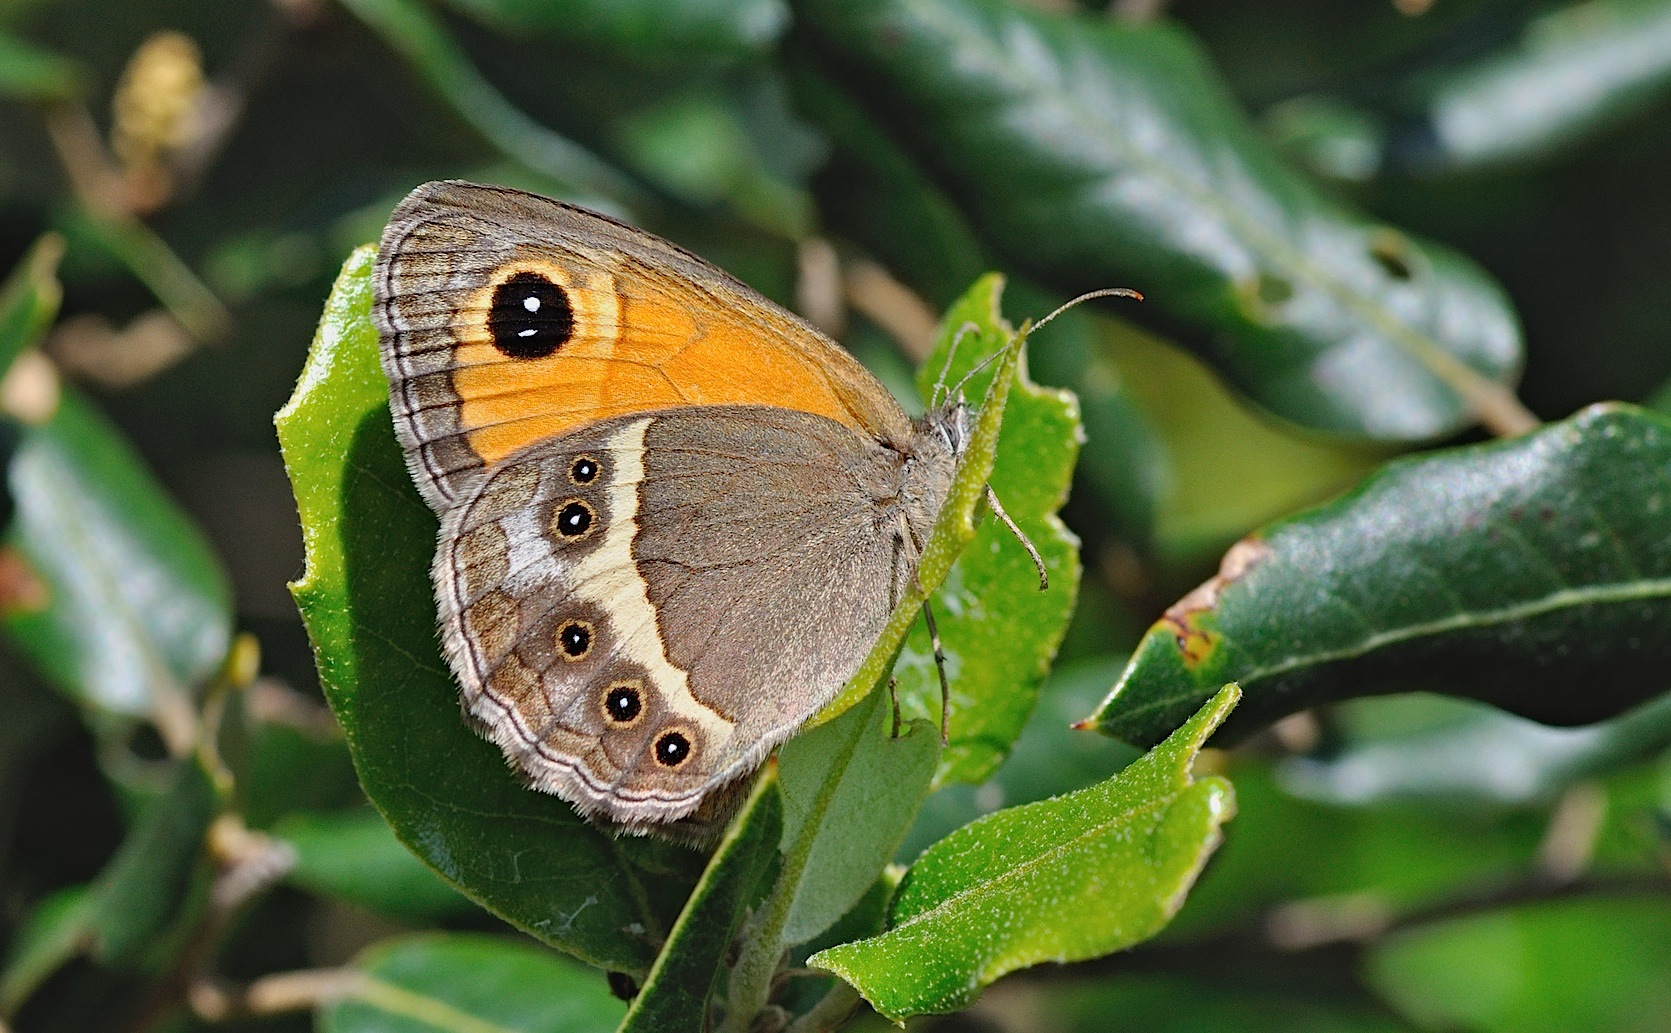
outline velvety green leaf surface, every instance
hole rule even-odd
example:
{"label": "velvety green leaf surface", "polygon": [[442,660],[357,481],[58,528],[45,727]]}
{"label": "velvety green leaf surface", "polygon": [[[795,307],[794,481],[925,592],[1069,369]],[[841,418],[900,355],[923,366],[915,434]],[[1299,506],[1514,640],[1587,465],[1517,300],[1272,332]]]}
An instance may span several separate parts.
{"label": "velvety green leaf surface", "polygon": [[364,953],[353,966],[362,977],[351,997],[321,1006],[316,1020],[322,1033],[604,1033],[615,1028],[626,1006],[610,994],[603,975],[524,942],[479,935],[450,934],[409,937],[385,942]]}
{"label": "velvety green leaf surface", "polygon": [[1642,1033],[1664,1028],[1671,994],[1671,902],[1662,894],[1545,902],[1469,916],[1400,931],[1372,949],[1366,966],[1368,981],[1398,1010],[1423,1029],[1476,1029],[1485,1033],[1563,1033],[1582,1029]]}
{"label": "velvety green leaf surface", "polygon": [[731,823],[685,907],[622,1024],[621,1033],[702,1033],[712,1027],[709,1002],[726,962],[735,933],[749,910],[769,891],[784,829],[784,804],[770,766],[755,783],[746,802]]}
{"label": "velvety green leaf surface", "polygon": [[924,803],[896,858],[905,863],[954,830],[998,809],[1065,794],[1110,777],[1142,754],[1128,745],[1070,726],[1106,695],[1107,687],[1123,668],[1123,658],[1103,657],[1062,663],[1053,669],[1040,691],[1037,706],[1007,760],[989,779],[978,785],[948,783]]}
{"label": "velvety green leaf surface", "polygon": [[343,812],[294,814],[279,822],[270,832],[295,850],[295,863],[286,880],[311,892],[343,899],[395,919],[428,921],[475,912],[475,907],[397,840],[387,823],[374,810],[357,809]]}
{"label": "velvety green leaf surface", "polygon": [[301,517],[307,553],[306,572],[292,588],[314,645],[323,688],[345,732],[363,788],[404,844],[466,895],[544,941],[601,966],[638,973],[648,969],[700,867],[700,857],[682,848],[647,839],[615,838],[580,818],[560,799],[525,790],[494,747],[470,732],[459,713],[455,683],[439,651],[429,574],[437,523],[412,486],[392,431],[375,327],[370,323],[372,247],[353,254],[333,290],[297,391],[276,422]]}
{"label": "velvety green leaf surface", "polygon": [[938,726],[920,719],[902,727],[898,739],[892,736],[892,711],[886,690],[878,690],[841,717],[786,743],[779,752],[779,781],[785,812],[783,843],[786,853],[805,840],[806,860],[780,937],[784,944],[801,944],[822,932],[855,905],[893,855],[929,789],[940,753]]}
{"label": "velvety green leaf surface", "polygon": [[[38,342],[56,317],[62,297],[62,288],[56,277],[57,267],[64,254],[64,240],[56,234],[49,234],[38,241],[17,265],[0,288],[0,371],[7,369],[20,352]],[[5,65],[3,37],[0,37],[0,68]]]}
{"label": "velvety green leaf surface", "polygon": [[[1475,704],[1447,699],[1454,715],[1438,724],[1398,734],[1352,738],[1325,757],[1292,757],[1280,768],[1285,788],[1302,797],[1343,804],[1414,802],[1522,806],[1546,802],[1579,781],[1597,777],[1671,747],[1671,695],[1641,705],[1619,717],[1582,728],[1553,728]],[[1345,706],[1366,709],[1394,701],[1361,699]]]}
{"label": "velvety green leaf surface", "polygon": [[1092,719],[1099,730],[1134,743],[1156,742],[1226,680],[1238,680],[1247,695],[1231,726],[1244,732],[1318,702],[1413,689],[1470,697],[1547,723],[1578,724],[1611,717],[1665,690],[1671,653],[1671,524],[1671,420],[1629,406],[1602,404],[1516,440],[1441,451],[1390,465],[1341,499],[1267,528],[1227,553],[1219,575],[1175,605],[1148,633],[1113,691]]}
{"label": "velvety green leaf surface", "polygon": [[1316,96],[1289,101],[1271,114],[1272,129],[1321,173],[1345,179],[1365,179],[1377,174],[1448,175],[1528,162],[1565,152],[1628,120],[1662,109],[1671,97],[1671,4],[1663,0],[1592,0],[1586,3],[1545,8],[1528,6],[1518,27],[1501,45],[1469,61],[1416,71],[1395,86],[1384,108],[1360,108],[1342,100]]}
{"label": "velvety green leaf surface", "polygon": [[1517,321],[1498,287],[1470,261],[1440,245],[1418,240],[1343,206],[1293,173],[1255,134],[1188,37],[1166,23],[1129,24],[1092,15],[1061,15],[994,0],[827,0],[798,7],[811,47],[839,82],[931,168],[998,251],[1065,292],[1124,284],[1149,293],[1154,311],[1192,328],[1205,358],[1271,412],[1307,426],[1385,440],[1423,439],[1455,430],[1473,421],[1462,393],[1480,380],[1508,382],[1521,361]]}
{"label": "velvety green leaf surface", "polygon": [[[1082,435],[1077,401],[1070,392],[1037,386],[1026,377],[1025,352],[1008,399],[989,482],[1006,510],[1043,556],[1050,581],[1048,590],[1040,591],[1038,573],[1021,542],[992,514],[983,520],[931,603],[948,657],[946,672],[951,691],[950,741],[942,757],[938,781],[982,781],[1001,763],[1028,720],[1038,690],[1072,615],[1081,573],[1077,539],[1055,515],[1065,500]],[[919,389],[927,400],[942,376],[947,387],[956,385],[1013,335],[999,309],[1002,280],[988,276],[946,313],[938,346],[918,372]],[[940,685],[926,624],[916,626],[895,669],[904,711],[938,725]],[[962,390],[973,405],[986,395],[995,365],[972,375]],[[963,334],[953,354],[952,341],[970,324],[979,330]]]}
{"label": "velvety green leaf surface", "polygon": [[831,970],[856,987],[878,1012],[897,1021],[911,1015],[949,1011],[968,1003],[984,987],[1008,971],[1045,961],[1081,960],[1120,950],[1155,935],[1177,911],[1235,809],[1230,783],[1216,777],[1193,781],[1189,767],[1202,744],[1235,704],[1237,691],[1229,685],[1167,741],[1110,780],[1069,795],[998,812],[961,829],[927,850],[912,867],[894,900],[888,931],[878,937],[831,948],[808,960],[811,965]]}
{"label": "velvety green leaf surface", "polygon": [[541,0],[446,0],[450,6],[517,40],[532,34],[657,62],[684,62],[743,56],[765,50],[788,25],[788,12],[782,0],[585,0],[556,4]]}
{"label": "velvety green leaf surface", "polygon": [[18,510],[6,538],[44,587],[39,606],[23,603],[0,616],[8,635],[54,686],[96,713],[153,717],[169,743],[181,749],[190,743],[191,693],[222,663],[231,635],[231,591],[218,559],[199,529],[165,492],[124,437],[77,392],[65,384],[57,410],[45,424],[27,427],[10,469],[10,487]]}

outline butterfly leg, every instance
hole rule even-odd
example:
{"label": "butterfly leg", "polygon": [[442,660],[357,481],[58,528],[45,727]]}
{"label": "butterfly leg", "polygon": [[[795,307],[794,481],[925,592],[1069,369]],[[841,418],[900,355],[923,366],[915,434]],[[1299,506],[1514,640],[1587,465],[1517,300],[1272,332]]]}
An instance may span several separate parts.
{"label": "butterfly leg", "polygon": [[888,688],[892,709],[892,738],[898,739],[900,735],[901,723],[901,713],[897,690],[897,678],[890,675]]}
{"label": "butterfly leg", "polygon": [[949,739],[949,683],[945,668],[946,658],[931,607],[925,598],[923,605],[925,620],[930,636],[933,653],[941,690],[940,734],[942,746],[948,745]]}
{"label": "butterfly leg", "polygon": [[1042,557],[1034,545],[1007,514],[991,486],[987,485],[984,490],[987,503],[992,511],[1022,545],[1032,560],[1039,575],[1041,592],[1047,590],[1049,586],[1048,572]]}

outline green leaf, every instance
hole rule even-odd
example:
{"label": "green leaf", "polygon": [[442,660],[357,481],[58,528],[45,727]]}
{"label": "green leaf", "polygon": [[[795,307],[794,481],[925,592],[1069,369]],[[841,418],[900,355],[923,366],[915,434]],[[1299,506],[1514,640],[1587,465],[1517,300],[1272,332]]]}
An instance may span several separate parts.
{"label": "green leaf", "polygon": [[1373,946],[1368,956],[1367,979],[1405,1017],[1425,1029],[1465,1029],[1491,1033],[1563,1033],[1574,1030],[1651,1030],[1664,1027],[1666,1001],[1671,999],[1671,905],[1661,893],[1634,896],[1550,901],[1444,921],[1397,932]]}
{"label": "green leaf", "polygon": [[60,967],[85,949],[92,916],[90,886],[82,885],[68,888],[46,896],[37,903],[15,930],[7,947],[4,972],[0,976],[0,1017],[13,1018],[22,1004]]}
{"label": "green leaf", "polygon": [[1305,990],[1272,981],[1268,970],[1237,973],[1225,964],[1198,975],[1173,972],[1121,973],[1094,979],[1053,980],[1038,1001],[1041,1012],[1037,1027],[1057,1033],[1104,1033],[1111,1029],[1149,1033],[1199,1033],[1210,1030],[1244,1033],[1408,1033],[1410,1027],[1386,1013],[1386,1008],[1365,994],[1345,995],[1331,985],[1326,991],[1314,990],[1312,981],[1304,984]]}
{"label": "green leaf", "polygon": [[578,144],[546,127],[512,104],[484,76],[438,18],[418,0],[342,0],[345,7],[383,37],[387,44],[415,67],[431,89],[490,144],[531,171],[547,177],[569,189],[585,191],[631,203],[643,199],[644,192],[618,170]]}
{"label": "green leaf", "polygon": [[1066,793],[1103,780],[1129,764],[1142,754],[1127,745],[1070,726],[1101,699],[1123,665],[1123,659],[1102,657],[1058,664],[1040,690],[1038,704],[1006,762],[981,785],[954,784],[943,787],[924,804],[897,858],[913,857],[953,830],[993,811]]}
{"label": "green leaf", "polygon": [[1388,173],[1421,176],[1453,175],[1532,162],[1572,150],[1622,123],[1662,108],[1671,97],[1671,4],[1661,0],[1592,0],[1545,10],[1534,5],[1518,13],[1524,22],[1496,49],[1463,63],[1418,70],[1387,90],[1392,100],[1382,109],[1364,109],[1326,95],[1297,98],[1271,112],[1274,131],[1321,173],[1353,180]]}
{"label": "green leaf", "polygon": [[893,904],[889,930],[878,937],[830,948],[809,959],[810,965],[831,970],[856,987],[879,1013],[897,1021],[916,1014],[947,1012],[967,1004],[982,988],[1011,970],[1046,961],[1082,960],[1129,947],[1156,934],[1175,914],[1235,809],[1231,786],[1220,777],[1192,781],[1189,767],[1202,744],[1235,704],[1238,690],[1229,685],[1167,741],[1110,780],[1069,795],[998,812],[962,828],[926,851],[908,873]]}
{"label": "green leaf", "polygon": [[892,735],[892,715],[886,691],[877,691],[848,713],[785,744],[780,750],[779,781],[785,809],[783,844],[786,852],[804,848],[807,857],[780,939],[786,945],[800,944],[818,935],[848,911],[876,881],[878,874],[893,855],[928,791],[940,753],[938,726],[919,719],[902,728],[897,738]]}
{"label": "green leaf", "polygon": [[[18,354],[39,342],[56,317],[62,297],[62,288],[56,276],[65,248],[64,239],[56,234],[47,234],[38,240],[0,287],[0,376],[9,368]],[[0,52],[0,67],[4,66],[4,54]]]}
{"label": "green leaf", "polygon": [[576,0],[556,5],[544,0],[447,0],[449,5],[502,33],[518,39],[538,36],[653,63],[686,63],[749,56],[766,50],[788,25],[788,12],[782,0]]}
{"label": "green leaf", "polygon": [[1228,679],[1240,682],[1247,696],[1230,727],[1243,732],[1319,702],[1414,689],[1479,699],[1542,722],[1574,725],[1612,717],[1664,690],[1671,647],[1671,555],[1664,523],[1671,504],[1671,421],[1633,406],[1600,404],[1517,440],[1446,450],[1394,463],[1337,501],[1268,527],[1227,553],[1219,575],[1179,602],[1148,632],[1110,696],[1089,720],[1104,733],[1139,744],[1157,741]]}
{"label": "green leaf", "polygon": [[0,30],[0,95],[11,99],[33,101],[53,101],[74,100],[84,91],[87,72],[78,61],[38,47]]}
{"label": "green leaf", "polygon": [[709,1001],[724,970],[727,952],[748,910],[759,902],[770,888],[784,826],[784,807],[770,767],[756,781],[748,797],[720,843],[621,1026],[622,1033],[674,1033],[681,1030],[702,1033],[711,1028]]}
{"label": "green leaf", "polygon": [[397,840],[386,822],[374,812],[364,808],[340,812],[289,815],[270,831],[294,850],[295,863],[286,880],[304,889],[355,903],[378,913],[398,919],[425,921],[475,912],[475,907],[419,860]]}
{"label": "green leaf", "polygon": [[482,935],[448,934],[409,937],[385,942],[367,951],[353,965],[359,976],[350,995],[319,1007],[317,1019],[321,1033],[604,1033],[615,1028],[626,1006],[610,995],[604,980],[596,973],[527,943]]}
{"label": "green leaf", "polygon": [[657,841],[615,837],[580,818],[560,799],[529,791],[513,775],[496,749],[470,731],[459,715],[455,682],[439,652],[428,572],[437,523],[412,486],[393,433],[375,329],[370,320],[372,247],[351,255],[330,296],[296,394],[277,418],[280,441],[302,519],[307,566],[293,590],[314,646],[326,696],[344,729],[363,788],[403,843],[466,895],[530,934],[597,965],[630,972],[646,971],[696,875],[701,859],[687,850]]}
{"label": "green leaf", "polygon": [[996,0],[829,0],[799,6],[817,57],[936,174],[998,252],[1065,292],[1122,284],[1145,290],[1155,311],[1194,328],[1204,357],[1254,399],[1281,417],[1318,429],[1403,442],[1452,432],[1472,422],[1472,398],[1514,378],[1522,354],[1516,320],[1499,288],[1471,262],[1447,248],[1403,234],[1337,202],[1292,172],[1255,134],[1191,41],[1172,25],[1051,14]]}
{"label": "green leaf", "polygon": [[[1292,757],[1281,767],[1285,787],[1301,797],[1348,805],[1425,802],[1485,806],[1527,806],[1548,802],[1576,783],[1600,776],[1671,747],[1671,695],[1633,709],[1620,717],[1583,728],[1552,728],[1475,704],[1447,700],[1452,716],[1435,727],[1375,737],[1352,736],[1326,757]],[[1360,700],[1344,705],[1356,711],[1394,702],[1389,700]]]}
{"label": "green leaf", "polygon": [[27,427],[10,469],[10,485],[18,512],[5,538],[40,584],[39,599],[15,604],[0,616],[5,631],[51,684],[99,716],[150,717],[173,750],[189,749],[194,736],[193,692],[221,665],[231,638],[231,594],[225,573],[204,535],[156,482],[130,444],[79,393],[65,385],[55,412],[46,423]]}
{"label": "green leaf", "polygon": [[218,809],[218,798],[212,780],[196,756],[180,762],[172,787],[150,804],[92,886],[88,897],[90,939],[93,956],[110,965],[131,963],[191,913],[186,902],[205,855],[205,834]]}
{"label": "green leaf", "polygon": [[[1070,392],[1036,386],[1027,378],[1024,352],[1009,395],[989,482],[1007,512],[1040,552],[1050,576],[1050,589],[1041,592],[1037,571],[1020,540],[994,516],[988,516],[962,551],[932,603],[948,658],[947,675],[951,691],[950,731],[937,780],[982,781],[1001,763],[1030,716],[1038,690],[1072,615],[1081,576],[1077,539],[1055,515],[1065,500],[1082,435],[1077,402]],[[1002,279],[989,275],[946,313],[938,346],[918,372],[918,387],[928,399],[938,379],[954,386],[1013,335],[999,312]],[[917,626],[895,669],[905,713],[938,722],[940,683],[926,626]],[[970,379],[964,391],[970,399],[981,399],[993,379],[990,366]],[[964,333],[953,356],[950,349],[964,327],[973,325],[979,333]]]}

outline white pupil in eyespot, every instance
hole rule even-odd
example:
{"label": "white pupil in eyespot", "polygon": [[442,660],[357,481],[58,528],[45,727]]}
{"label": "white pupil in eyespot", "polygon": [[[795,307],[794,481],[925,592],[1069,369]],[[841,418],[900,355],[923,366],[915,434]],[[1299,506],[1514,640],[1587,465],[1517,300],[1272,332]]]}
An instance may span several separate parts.
{"label": "white pupil in eyespot", "polygon": [[537,312],[541,306],[541,300],[536,296],[530,295],[524,299],[523,304],[524,309],[531,313]]}

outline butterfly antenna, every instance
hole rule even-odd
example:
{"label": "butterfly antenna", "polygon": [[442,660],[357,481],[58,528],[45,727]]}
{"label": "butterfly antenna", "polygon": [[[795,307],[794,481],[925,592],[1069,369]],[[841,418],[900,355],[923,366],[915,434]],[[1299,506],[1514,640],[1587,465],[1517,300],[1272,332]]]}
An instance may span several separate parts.
{"label": "butterfly antenna", "polygon": [[966,321],[958,329],[948,349],[948,354],[937,379],[931,390],[930,399],[931,407],[939,404],[943,396],[946,378],[954,362],[957,351],[965,337],[971,332],[978,333],[980,328],[972,321]]}
{"label": "butterfly antenna", "polygon": [[955,395],[960,396],[963,388],[971,379],[987,367],[1002,357],[1009,348],[1014,346],[1013,343],[1001,348],[985,358],[967,373],[960,380],[948,393],[948,397]]}
{"label": "butterfly antenna", "polygon": [[1066,311],[1088,301],[1106,297],[1122,297],[1143,300],[1143,295],[1138,291],[1127,288],[1105,288],[1082,294],[1068,301],[1037,322],[1031,329],[1035,332]]}
{"label": "butterfly antenna", "polygon": [[945,668],[946,658],[932,610],[926,597],[922,605],[926,625],[929,633],[941,691],[940,737],[943,748],[949,743],[949,683]]}
{"label": "butterfly antenna", "polygon": [[1033,562],[1039,575],[1040,591],[1046,591],[1049,586],[1048,572],[1041,555],[1030,540],[1007,514],[992,487],[988,484],[985,488],[985,499],[993,512],[1024,548]]}

